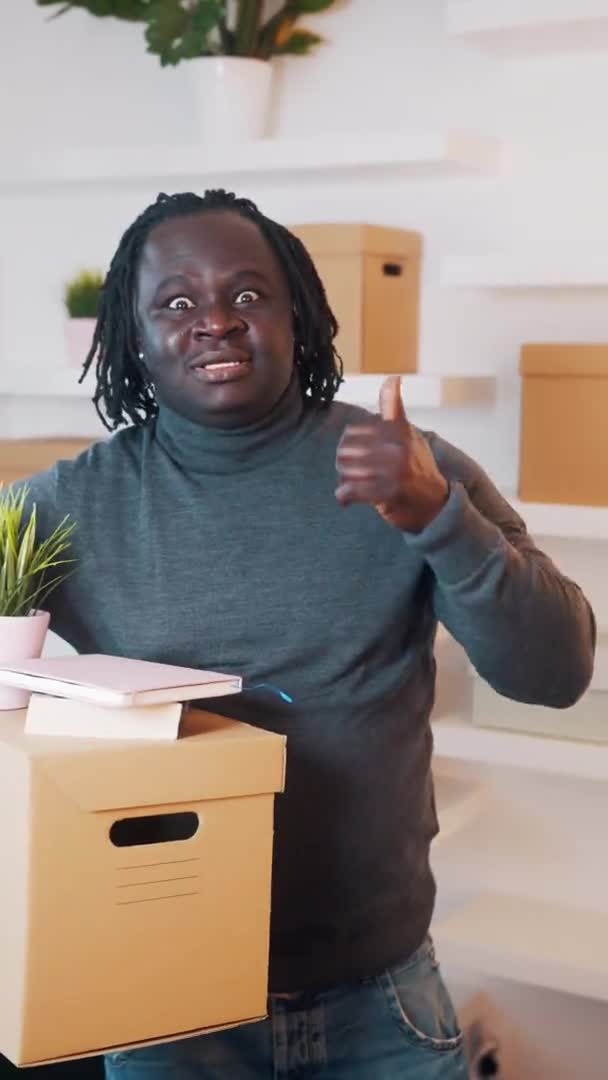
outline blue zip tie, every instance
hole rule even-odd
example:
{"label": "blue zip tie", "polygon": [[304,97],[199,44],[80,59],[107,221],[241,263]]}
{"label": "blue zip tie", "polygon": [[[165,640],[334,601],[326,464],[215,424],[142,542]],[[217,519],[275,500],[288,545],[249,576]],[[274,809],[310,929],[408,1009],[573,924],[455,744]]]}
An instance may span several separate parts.
{"label": "blue zip tie", "polygon": [[289,704],[293,704],[293,700],[289,695],[273,685],[268,683],[259,683],[253,685],[241,687],[243,692],[260,689],[266,689],[277,695],[285,702]]}

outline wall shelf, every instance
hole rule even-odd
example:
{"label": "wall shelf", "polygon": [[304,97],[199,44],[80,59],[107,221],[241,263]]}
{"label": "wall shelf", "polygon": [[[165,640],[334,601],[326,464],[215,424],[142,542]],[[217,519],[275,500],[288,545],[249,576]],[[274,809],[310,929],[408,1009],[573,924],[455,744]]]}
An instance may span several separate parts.
{"label": "wall shelf", "polygon": [[523,255],[519,256],[489,255],[445,256],[441,265],[441,278],[443,286],[482,289],[608,289],[608,265],[605,260],[583,257],[579,260],[569,257],[565,260],[563,254],[554,259],[547,255],[540,257]]}
{"label": "wall shelf", "polygon": [[393,169],[414,175],[448,176],[499,171],[502,154],[501,142],[489,136],[459,131],[397,131],[388,133],[350,134],[333,134],[292,139],[262,139],[209,154],[199,145],[131,146],[100,148],[94,146],[55,153],[33,153],[16,156],[3,168],[0,190],[14,188],[19,191],[30,186],[97,183],[129,183],[154,179],[197,178],[201,181],[244,175],[329,174],[333,172]]}
{"label": "wall shelf", "polygon": [[570,51],[584,51],[608,48],[608,12],[604,0],[451,0],[447,6],[447,30],[450,35],[464,38],[482,47],[508,54],[546,54]]}
{"label": "wall shelf", "polygon": [[534,736],[514,732],[485,729],[474,725],[464,717],[454,716],[438,720],[433,723],[435,754],[440,758],[518,768],[548,774],[604,781],[608,780],[608,744],[589,743]]}
{"label": "wall shelf", "polygon": [[452,774],[447,767],[445,762],[435,762],[433,769],[433,776],[440,831],[433,844],[436,848],[464,829],[482,812],[485,794],[485,789],[482,785]]}
{"label": "wall shelf", "polygon": [[433,935],[444,964],[485,975],[514,981],[522,984],[575,995],[608,1003],[608,914],[564,906],[539,900],[488,892],[433,925]]}
{"label": "wall shelf", "polygon": [[608,507],[597,507],[528,503],[505,495],[511,505],[524,520],[531,535],[538,537],[550,537],[586,540],[608,540]]}
{"label": "wall shelf", "polygon": [[[454,376],[417,374],[403,376],[403,396],[406,407],[410,410],[485,403],[492,401],[495,395],[496,379],[492,376]],[[39,372],[23,373],[0,382],[0,396],[10,396],[44,398],[92,398],[94,390],[94,377],[90,372],[82,385],[78,383],[79,370],[66,368],[53,374],[46,373],[42,380]],[[338,399],[372,409],[377,409],[379,392],[386,375],[347,375],[338,395]]]}
{"label": "wall shelf", "polygon": [[[402,396],[406,410],[429,409],[485,404],[494,401],[496,394],[496,380],[495,376],[425,374],[421,373],[402,376]],[[380,388],[387,375],[347,375],[336,399],[376,411],[378,407]]]}

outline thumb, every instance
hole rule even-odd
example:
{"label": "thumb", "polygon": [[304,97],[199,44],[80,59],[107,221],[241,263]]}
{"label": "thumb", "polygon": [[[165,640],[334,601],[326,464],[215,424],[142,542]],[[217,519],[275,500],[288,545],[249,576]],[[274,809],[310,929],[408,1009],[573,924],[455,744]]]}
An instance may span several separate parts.
{"label": "thumb", "polygon": [[393,375],[387,377],[384,381],[381,388],[379,401],[380,405],[380,414],[383,420],[394,422],[403,421],[407,420],[401,394],[401,376]]}

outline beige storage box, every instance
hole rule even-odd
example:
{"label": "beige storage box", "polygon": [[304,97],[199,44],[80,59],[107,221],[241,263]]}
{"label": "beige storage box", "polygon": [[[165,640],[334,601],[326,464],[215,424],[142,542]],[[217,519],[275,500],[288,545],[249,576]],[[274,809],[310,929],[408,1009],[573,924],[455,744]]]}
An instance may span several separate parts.
{"label": "beige storage box", "polygon": [[[575,706],[567,709],[556,709],[519,703],[498,694],[478,675],[473,676],[473,722],[476,726],[514,731],[527,734],[588,742],[608,743],[608,635],[602,635],[598,642],[595,671],[589,690]],[[559,664],[558,656],[555,664]]]}
{"label": "beige storage box", "polygon": [[314,261],[327,293],[328,300],[341,327],[335,345],[343,359],[345,373],[406,373],[417,371],[421,248],[421,236],[416,232],[363,224],[313,224],[290,226],[291,230],[302,240]]}
{"label": "beige storage box", "polygon": [[95,440],[80,438],[30,438],[26,439],[0,439],[0,483],[8,484],[27,477],[46,469],[60,459],[71,459],[86,449]]}
{"label": "beige storage box", "polygon": [[284,784],[285,739],[281,736],[193,709],[188,718],[188,734],[174,742],[121,742],[24,736],[25,711],[3,713],[0,728],[0,849],[3,870],[0,907],[0,1051],[19,1066],[156,1041],[261,1018],[266,1014],[274,796]]}
{"label": "beige storage box", "polygon": [[519,494],[522,500],[534,502],[600,506],[608,505],[608,345],[564,344],[529,344],[521,349],[522,407]]}

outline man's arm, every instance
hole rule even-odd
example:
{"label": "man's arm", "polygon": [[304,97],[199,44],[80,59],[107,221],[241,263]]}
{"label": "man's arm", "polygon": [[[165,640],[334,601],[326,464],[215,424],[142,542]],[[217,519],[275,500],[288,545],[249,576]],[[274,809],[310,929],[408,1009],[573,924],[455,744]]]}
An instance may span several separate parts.
{"label": "man's arm", "polygon": [[526,532],[524,523],[500,495],[481,468],[468,457],[432,434],[424,435],[410,425],[403,406],[399,378],[389,377],[381,387],[380,418],[346,428],[338,448],[336,461],[339,480],[335,498],[344,506],[357,502],[371,504],[385,521],[402,532],[406,542],[423,558],[433,574],[432,594],[435,613],[465,649],[474,666],[496,691],[516,700],[560,708],[572,706],[587,689],[593,672],[596,635],[594,614],[579,588],[561,574],[548,557],[538,550]]}
{"label": "man's arm", "polygon": [[433,574],[433,602],[436,615],[463,647],[478,672],[496,691],[515,700],[559,708],[572,706],[588,687],[593,672],[596,632],[593,611],[578,586],[561,574],[551,560],[535,546],[522,521],[475,462],[434,435],[428,439],[440,469],[450,484],[449,500],[430,524],[416,535],[406,534],[406,539],[425,559]]}

